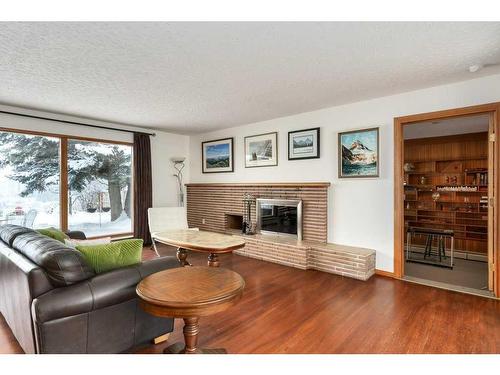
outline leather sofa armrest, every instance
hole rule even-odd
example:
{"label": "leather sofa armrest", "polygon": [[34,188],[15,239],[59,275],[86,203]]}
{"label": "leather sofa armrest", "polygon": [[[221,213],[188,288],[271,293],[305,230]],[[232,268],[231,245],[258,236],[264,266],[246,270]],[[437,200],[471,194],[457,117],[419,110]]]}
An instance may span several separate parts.
{"label": "leather sofa armrest", "polygon": [[135,266],[138,270],[141,276],[141,279],[151,274],[162,271],[168,269],[180,267],[179,261],[176,257],[172,256],[164,256],[166,257],[161,257],[142,262],[141,264]]}
{"label": "leather sofa armrest", "polygon": [[[20,270],[25,275],[27,280],[31,298],[35,298],[40,295],[54,288],[53,287],[45,272],[38,266],[16,251],[0,243],[0,254],[10,261],[13,264],[15,264],[16,270]],[[13,276],[7,276],[12,280],[13,280]]]}
{"label": "leather sofa armrest", "polygon": [[33,300],[32,307],[32,314],[33,318],[36,323],[42,323],[56,319],[80,314],[92,311],[93,307],[93,297],[88,280],[70,286],[57,288],[46,293]]}
{"label": "leather sofa armrest", "polygon": [[174,257],[165,257],[141,262],[136,265],[126,267],[100,274],[88,280],[93,297],[93,310],[98,309],[117,304],[132,299],[136,297],[136,288],[138,283],[147,276],[153,273],[180,266],[178,260]]}
{"label": "leather sofa armrest", "polygon": [[118,269],[97,275],[85,281],[66,287],[56,288],[40,296],[33,301],[32,309],[34,319],[38,324],[56,319],[85,313],[130,300],[136,297],[136,286],[143,278],[153,273],[175,267],[179,267],[179,263],[175,257],[163,257],[147,261],[131,266]]}

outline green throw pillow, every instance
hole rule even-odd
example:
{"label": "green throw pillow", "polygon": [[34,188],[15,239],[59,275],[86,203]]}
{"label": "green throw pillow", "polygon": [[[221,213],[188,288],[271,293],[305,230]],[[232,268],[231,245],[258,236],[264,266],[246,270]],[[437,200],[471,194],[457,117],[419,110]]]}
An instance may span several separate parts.
{"label": "green throw pillow", "polygon": [[59,241],[63,243],[65,243],[65,239],[66,239],[70,238],[65,233],[55,228],[51,227],[47,228],[41,229],[36,230],[41,234],[49,237]]}
{"label": "green throw pillow", "polygon": [[88,246],[82,245],[78,245],[74,248],[82,253],[86,261],[94,270],[98,274],[123,267],[139,263],[141,262],[143,243],[143,239],[131,239],[114,242],[109,244],[94,245]]}

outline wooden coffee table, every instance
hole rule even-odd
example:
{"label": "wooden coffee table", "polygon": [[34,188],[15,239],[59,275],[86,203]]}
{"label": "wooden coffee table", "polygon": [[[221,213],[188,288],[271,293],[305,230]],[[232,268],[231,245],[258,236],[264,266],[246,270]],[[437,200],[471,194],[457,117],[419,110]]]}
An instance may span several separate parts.
{"label": "wooden coffee table", "polygon": [[183,330],[185,343],[179,342],[167,347],[163,353],[184,353],[188,354],[203,353],[226,353],[226,349],[201,349],[197,347],[197,342],[199,330],[198,318],[221,312],[237,303],[241,297],[245,286],[244,279],[237,273],[227,269],[201,266],[170,269],[150,275],[142,280],[138,285],[136,291],[140,300],[140,305],[144,311],[156,316],[182,318],[185,324]]}
{"label": "wooden coffee table", "polygon": [[208,260],[208,265],[212,267],[219,267],[218,254],[225,253],[229,253],[245,246],[245,242],[242,238],[230,235],[206,231],[190,230],[172,230],[158,233],[154,236],[155,241],[172,246],[177,247],[177,257],[182,266],[190,265],[187,260],[188,250],[209,253]]}

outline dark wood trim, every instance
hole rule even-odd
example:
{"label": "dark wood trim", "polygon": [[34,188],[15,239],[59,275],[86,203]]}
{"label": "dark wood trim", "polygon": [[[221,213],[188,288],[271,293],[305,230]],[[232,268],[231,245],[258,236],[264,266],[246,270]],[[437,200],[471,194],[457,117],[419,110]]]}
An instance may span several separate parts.
{"label": "dark wood trim", "polygon": [[418,122],[422,122],[431,120],[467,116],[472,116],[478,114],[487,114],[488,112],[492,112],[497,111],[500,105],[500,102],[494,102],[485,104],[445,110],[417,114],[397,117],[394,120],[402,124],[406,124]]}
{"label": "dark wood trim", "polygon": [[[292,131],[288,131],[288,150],[287,159],[290,161],[300,160],[315,159],[320,159],[321,143],[320,132],[321,128],[319,127],[314,127],[316,128],[311,128]],[[290,158],[290,135],[294,133],[299,133],[308,131],[312,131],[314,130],[318,131],[317,132],[317,155],[315,156],[304,157]]]}
{"label": "dark wood trim", "polygon": [[392,278],[396,278],[395,274],[392,272],[376,269],[375,272],[375,274],[380,276]]}
{"label": "dark wood trim", "polygon": [[60,202],[60,222],[61,230],[66,231],[68,230],[68,226],[69,204],[68,200],[69,198],[68,175],[68,138],[60,138],[60,184],[59,188]]}
{"label": "dark wood trim", "polygon": [[[499,160],[498,157],[498,141],[494,142],[488,141],[488,173],[490,182],[488,184],[488,196],[490,197],[495,195],[496,187],[498,184],[497,180],[498,168],[495,168]],[[498,237],[498,216],[494,216],[498,211],[497,205],[493,208],[489,207],[488,212],[488,249],[495,249],[495,241]],[[488,137],[493,137],[498,136],[498,129],[497,120],[494,115],[494,112],[490,112],[489,121]],[[488,288],[491,290],[498,290],[499,285],[496,283],[495,278],[488,277]],[[488,251],[488,264],[495,264],[495,258],[498,259],[495,255],[495,251]]]}
{"label": "dark wood trim", "polygon": [[394,162],[394,210],[395,214],[394,231],[394,276],[397,278],[401,278],[404,274],[404,263],[402,260],[404,244],[404,200],[403,202],[404,187],[402,183],[404,174],[403,166],[404,164],[403,152],[404,148],[404,134],[402,124],[398,122],[395,122],[394,129],[394,145],[395,149]]}
{"label": "dark wood trim", "polygon": [[106,235],[92,236],[86,238],[89,239],[99,239],[104,238],[111,237],[112,240],[117,240],[124,239],[133,238],[134,236],[133,232],[125,232],[123,233],[119,233]]}
{"label": "dark wood trim", "polygon": [[[215,173],[230,173],[234,172],[234,137],[228,137],[230,138],[226,138],[202,142],[201,146],[202,148],[202,173],[206,174]],[[204,148],[204,145],[207,143],[217,142],[221,141],[225,141],[230,139],[231,143],[231,170],[227,171],[205,171]]]}
{"label": "dark wood trim", "polygon": [[403,250],[404,244],[404,230],[403,203],[404,187],[402,183],[404,173],[403,169],[404,155],[404,143],[403,126],[408,124],[438,119],[442,119],[481,114],[490,114],[493,124],[496,137],[494,148],[494,155],[495,163],[493,171],[494,175],[493,188],[494,202],[493,229],[489,236],[493,236],[492,244],[493,248],[492,253],[493,262],[489,264],[493,266],[493,291],[496,297],[500,297],[500,264],[499,260],[500,252],[500,243],[499,214],[500,200],[498,187],[500,182],[499,171],[500,140],[499,142],[500,131],[499,127],[500,121],[500,102],[480,105],[418,114],[399,117],[394,118],[394,236],[394,274],[396,278],[401,278],[404,274]]}

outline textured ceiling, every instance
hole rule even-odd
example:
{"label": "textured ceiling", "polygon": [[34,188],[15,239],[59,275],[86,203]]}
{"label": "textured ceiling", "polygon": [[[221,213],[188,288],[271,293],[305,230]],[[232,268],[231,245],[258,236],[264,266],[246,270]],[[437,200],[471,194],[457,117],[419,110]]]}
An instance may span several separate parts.
{"label": "textured ceiling", "polygon": [[488,64],[500,62],[500,23],[4,23],[0,27],[0,103],[184,133],[200,132],[284,116],[375,97],[393,94],[500,72],[499,66],[486,68],[474,74],[467,72],[468,66],[475,63]]}

